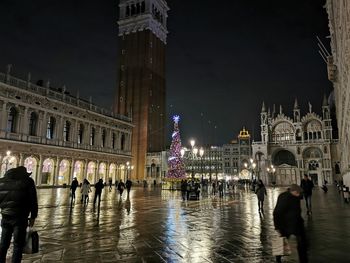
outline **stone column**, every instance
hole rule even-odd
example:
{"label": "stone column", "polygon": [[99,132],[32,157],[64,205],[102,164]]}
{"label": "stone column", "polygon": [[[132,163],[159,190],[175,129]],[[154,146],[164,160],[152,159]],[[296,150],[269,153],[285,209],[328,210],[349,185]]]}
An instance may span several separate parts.
{"label": "stone column", "polygon": [[58,179],[60,167],[60,161],[59,157],[56,157],[54,169],[54,175],[53,182],[53,186],[56,186],[58,183]]}
{"label": "stone column", "polygon": [[7,103],[5,102],[3,102],[1,113],[0,129],[0,130],[4,130],[6,129],[7,117],[7,109],[6,111]]}
{"label": "stone column", "polygon": [[41,185],[42,169],[43,161],[43,157],[40,153],[39,158],[39,162],[37,168],[37,177],[36,179],[37,185]]}
{"label": "stone column", "polygon": [[19,164],[19,166],[23,166],[24,164],[24,154],[22,153],[20,153]]}

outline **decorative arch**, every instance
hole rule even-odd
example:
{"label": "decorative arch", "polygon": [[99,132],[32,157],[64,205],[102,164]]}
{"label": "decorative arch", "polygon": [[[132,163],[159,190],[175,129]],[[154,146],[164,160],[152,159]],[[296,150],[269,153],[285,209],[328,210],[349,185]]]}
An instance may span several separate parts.
{"label": "decorative arch", "polygon": [[38,164],[38,160],[37,158],[33,156],[28,156],[30,157],[25,158],[24,162],[24,166],[25,166],[28,172],[32,172],[31,178],[36,182],[37,175],[38,171],[37,170]]}
{"label": "decorative arch", "polygon": [[70,178],[70,161],[69,161],[65,159],[61,161],[59,165],[59,170],[58,174],[57,183],[58,185],[69,184]]}
{"label": "decorative arch", "polygon": [[289,141],[294,139],[295,137],[295,131],[293,126],[290,122],[286,121],[282,121],[278,123],[274,125],[274,126],[272,129],[272,141],[274,142],[285,141]]}
{"label": "decorative arch", "polygon": [[1,177],[3,177],[7,170],[14,168],[18,166],[18,160],[16,156],[9,154],[10,155],[6,155],[2,158],[1,167]]}
{"label": "decorative arch", "polygon": [[106,163],[102,162],[99,164],[98,173],[98,178],[96,178],[96,180],[102,178],[105,182],[108,181],[107,174],[107,168]]}
{"label": "decorative arch", "polygon": [[79,183],[83,183],[82,182],[84,178],[84,172],[83,167],[84,169],[84,163],[82,161],[78,160],[79,161],[75,161],[73,169],[74,169],[73,172],[73,177],[76,177]]}
{"label": "decorative arch", "polygon": [[303,152],[303,159],[322,159],[323,157],[322,151],[318,148],[314,147],[308,147],[310,148],[306,148]]}
{"label": "decorative arch", "polygon": [[115,183],[116,177],[116,166],[113,162],[111,165],[110,163],[109,170],[109,180],[111,177],[113,183],[114,181]]}
{"label": "decorative arch", "polygon": [[12,106],[9,110],[9,112],[7,122],[7,131],[13,133],[17,132],[16,131],[16,125],[18,121],[18,109],[17,111],[16,107]]}
{"label": "decorative arch", "polygon": [[286,164],[292,166],[297,166],[296,159],[293,153],[287,150],[283,149],[281,150],[279,150],[273,154],[273,164],[276,166],[283,165],[281,164]]}
{"label": "decorative arch", "polygon": [[95,178],[96,167],[96,163],[92,161],[91,160],[88,164],[87,169],[87,179],[90,183],[94,182]]}
{"label": "decorative arch", "polygon": [[50,158],[46,158],[43,162],[42,168],[41,179],[41,184],[53,185],[54,166],[55,164],[54,160]]}
{"label": "decorative arch", "polygon": [[316,119],[311,119],[304,124],[304,140],[315,140],[322,139],[322,129],[323,131],[322,123],[320,120]]}
{"label": "decorative arch", "polygon": [[38,119],[38,115],[35,111],[31,112],[29,120],[29,135],[31,136],[35,136],[37,135]]}

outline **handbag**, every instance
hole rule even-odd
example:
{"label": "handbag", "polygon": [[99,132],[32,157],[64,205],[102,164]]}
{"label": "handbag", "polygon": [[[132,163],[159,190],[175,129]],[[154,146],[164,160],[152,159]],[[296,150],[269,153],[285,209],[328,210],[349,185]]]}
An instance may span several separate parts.
{"label": "handbag", "polygon": [[26,241],[23,253],[28,254],[38,253],[39,251],[39,236],[37,231],[32,227],[28,227],[27,229],[26,236]]}
{"label": "handbag", "polygon": [[275,236],[272,240],[272,255],[275,256],[284,256],[291,255],[291,249],[289,245],[289,243],[286,237],[279,236]]}

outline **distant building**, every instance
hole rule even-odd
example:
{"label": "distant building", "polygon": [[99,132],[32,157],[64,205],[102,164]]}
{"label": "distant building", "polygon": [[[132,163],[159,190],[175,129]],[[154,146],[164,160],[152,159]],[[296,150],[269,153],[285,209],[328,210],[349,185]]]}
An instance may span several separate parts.
{"label": "distant building", "polygon": [[332,139],[332,129],[330,112],[330,108],[325,97],[322,106],[322,117],[313,112],[311,104],[309,104],[309,111],[302,118],[297,100],[295,100],[292,119],[285,115],[280,105],[279,113],[275,114],[275,110],[271,113],[270,109],[266,110],[264,103],[261,112],[261,141],[252,143],[253,157],[257,164],[256,170],[258,177],[268,184],[274,182],[278,185],[289,185],[293,183],[300,184],[300,181],[304,174],[309,175],[316,185],[322,185],[325,180],[332,184],[334,178],[335,166],[338,160],[337,149],[337,140]]}
{"label": "distant building", "polygon": [[83,100],[78,97],[70,95],[65,89],[52,89],[48,82],[45,87],[40,82],[38,86],[32,83],[29,74],[27,80],[21,80],[10,75],[10,65],[6,74],[0,73],[0,160],[1,164],[0,177],[9,169],[23,164],[32,173],[32,177],[37,185],[54,186],[69,184],[74,176],[81,182],[86,177],[92,184],[102,177],[103,181],[124,179],[126,171],[125,163],[131,160],[131,139],[133,126],[130,118],[119,115],[115,115],[95,105],[90,101]]}
{"label": "distant building", "polygon": [[159,152],[165,150],[166,114],[166,92],[165,63],[167,31],[167,13],[169,9],[165,0],[120,0],[119,7],[119,68],[118,70],[119,80],[116,97],[114,105],[114,112],[118,114],[132,117],[134,126],[132,140],[132,165],[135,169],[132,172],[131,177],[136,180],[143,179],[145,174],[146,158],[146,153]]}
{"label": "distant building", "polygon": [[250,179],[249,172],[243,164],[248,163],[251,157],[251,137],[248,131],[244,127],[240,132],[237,138],[233,140],[228,144],[223,144],[223,172],[225,176],[229,176],[229,178],[244,179]]}
{"label": "distant building", "polygon": [[145,172],[145,177],[142,179],[145,180],[150,184],[154,183],[155,180],[157,184],[158,184],[162,182],[166,175],[168,170],[168,164],[167,162],[169,153],[166,151],[161,151],[163,152],[159,152],[147,153]]}
{"label": "distant building", "polygon": [[[349,40],[350,22],[350,2],[345,0],[327,0],[325,6],[328,13],[331,42],[331,51],[332,55],[327,56],[328,74],[329,81],[333,82],[336,113],[339,137],[340,166],[338,170],[343,174],[350,171],[350,88],[350,44]],[[341,178],[335,178],[338,180]]]}

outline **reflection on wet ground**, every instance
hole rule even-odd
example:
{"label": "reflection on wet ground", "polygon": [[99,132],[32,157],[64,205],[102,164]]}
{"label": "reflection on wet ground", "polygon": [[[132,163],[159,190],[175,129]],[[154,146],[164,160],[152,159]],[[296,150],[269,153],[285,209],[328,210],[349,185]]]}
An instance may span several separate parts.
{"label": "reflection on wet ground", "polygon": [[[103,190],[100,210],[92,205],[93,195],[90,193],[90,201],[86,207],[80,203],[80,193],[77,194],[77,201],[70,208],[69,189],[39,189],[39,216],[35,224],[40,236],[40,253],[33,255],[26,255],[24,262],[236,262],[274,262],[271,252],[271,238],[274,234],[272,212],[279,193],[282,189],[269,189],[264,214],[258,214],[256,195],[246,188],[227,191],[223,199],[206,195],[198,201],[181,201],[181,193],[151,188],[133,188],[128,198],[125,192],[121,199],[114,191]],[[326,194],[316,188],[313,198],[313,216],[308,218],[303,212],[310,242],[310,262],[349,262],[347,250],[350,242],[350,205],[345,204],[336,190],[330,187],[330,191]],[[294,254],[284,262],[296,262]]]}

